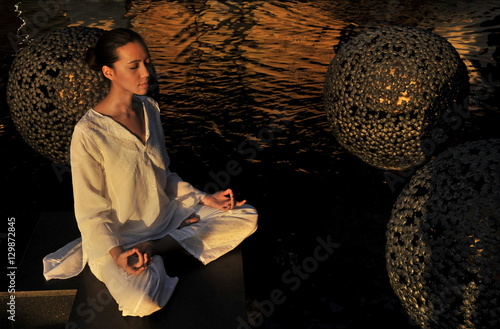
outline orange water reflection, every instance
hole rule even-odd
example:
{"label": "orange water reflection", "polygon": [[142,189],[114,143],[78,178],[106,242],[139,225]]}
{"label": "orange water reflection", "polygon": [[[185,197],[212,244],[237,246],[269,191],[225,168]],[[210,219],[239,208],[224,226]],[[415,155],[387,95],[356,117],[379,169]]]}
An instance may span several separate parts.
{"label": "orange water reflection", "polygon": [[[297,153],[303,152],[306,148],[314,152],[334,152],[322,102],[323,83],[328,64],[334,56],[334,48],[347,31],[394,24],[412,25],[432,30],[448,39],[456,48],[468,66],[474,93],[481,90],[485,95],[473,108],[494,107],[492,99],[496,92],[493,82],[480,71],[481,67],[497,65],[493,53],[496,48],[490,41],[491,31],[498,31],[500,27],[496,18],[500,13],[500,8],[492,1],[469,3],[465,1],[369,1],[239,1],[222,0],[192,1],[163,1],[138,0],[125,2],[72,2],[59,8],[60,12],[38,32],[45,32],[68,25],[92,26],[107,29],[120,26],[129,26],[143,34],[150,47],[160,80],[161,95],[166,117],[173,118],[183,143],[192,142],[184,131],[191,123],[205,133],[209,131],[228,141],[248,140],[255,139],[256,128],[273,125],[272,118],[293,118],[293,126],[289,126],[289,135],[276,136],[276,143],[297,145]],[[39,3],[21,2],[22,16],[29,20],[41,9]]]}

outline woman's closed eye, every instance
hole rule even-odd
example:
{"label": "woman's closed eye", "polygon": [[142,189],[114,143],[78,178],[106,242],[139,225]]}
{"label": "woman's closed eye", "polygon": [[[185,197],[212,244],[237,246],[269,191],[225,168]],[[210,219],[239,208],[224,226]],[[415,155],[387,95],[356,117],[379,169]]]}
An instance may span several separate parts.
{"label": "woman's closed eye", "polygon": [[[144,66],[147,67],[151,66],[152,62],[151,64],[151,60],[148,60],[144,61]],[[131,70],[138,69],[140,65],[138,64],[136,64],[130,67]]]}

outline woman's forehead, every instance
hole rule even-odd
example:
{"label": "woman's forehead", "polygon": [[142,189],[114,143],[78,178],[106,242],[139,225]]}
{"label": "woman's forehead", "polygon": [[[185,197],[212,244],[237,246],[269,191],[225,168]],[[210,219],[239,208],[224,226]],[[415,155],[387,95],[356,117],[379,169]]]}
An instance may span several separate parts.
{"label": "woman's forehead", "polygon": [[141,43],[137,42],[130,42],[121,47],[117,48],[117,54],[119,58],[119,61],[123,61],[127,63],[137,61],[141,61],[146,59],[150,56],[146,48]]}

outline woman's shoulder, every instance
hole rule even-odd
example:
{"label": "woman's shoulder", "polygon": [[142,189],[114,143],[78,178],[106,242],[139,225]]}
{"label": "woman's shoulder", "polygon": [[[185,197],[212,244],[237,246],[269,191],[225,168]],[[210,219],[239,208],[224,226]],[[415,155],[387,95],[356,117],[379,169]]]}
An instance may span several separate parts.
{"label": "woman's shoulder", "polygon": [[95,111],[91,108],[86,111],[76,124],[74,128],[73,135],[80,135],[83,137],[100,136],[104,136],[104,132],[108,129],[105,126],[106,121],[102,119],[103,115]]}
{"label": "woman's shoulder", "polygon": [[94,127],[99,125],[97,118],[96,118],[99,113],[90,108],[83,114],[76,124],[75,128],[86,130],[84,129],[89,128]]}

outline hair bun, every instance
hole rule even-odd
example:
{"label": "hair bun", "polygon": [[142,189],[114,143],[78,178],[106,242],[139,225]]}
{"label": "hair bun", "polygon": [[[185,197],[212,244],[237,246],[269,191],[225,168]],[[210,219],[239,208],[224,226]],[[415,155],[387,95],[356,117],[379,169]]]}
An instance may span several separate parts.
{"label": "hair bun", "polygon": [[114,63],[119,60],[117,49],[131,42],[138,42],[143,46],[145,51],[148,52],[146,44],[140,35],[129,29],[121,28],[117,28],[112,30],[106,31],[101,35],[94,46],[86,49],[85,60],[91,69],[97,71],[101,71],[103,66],[107,66],[112,68]]}
{"label": "hair bun", "polygon": [[97,63],[96,55],[96,51],[95,47],[89,47],[86,52],[85,56],[85,60],[86,62],[92,70],[99,71],[102,69],[102,66]]}

